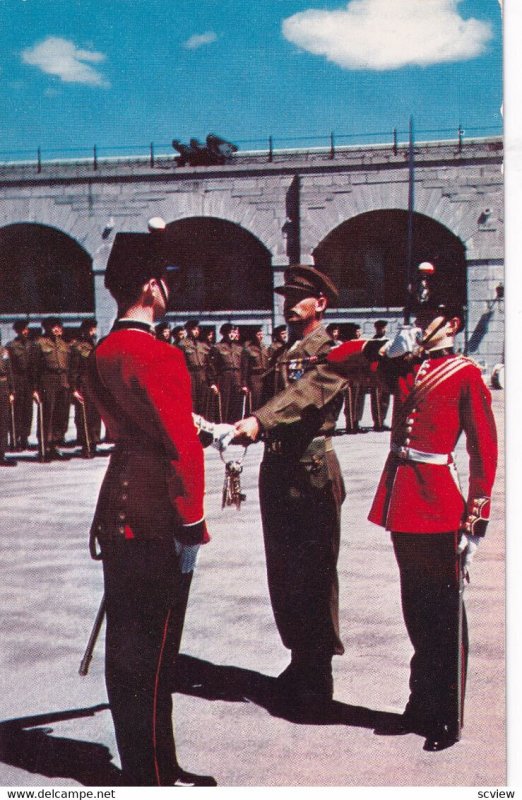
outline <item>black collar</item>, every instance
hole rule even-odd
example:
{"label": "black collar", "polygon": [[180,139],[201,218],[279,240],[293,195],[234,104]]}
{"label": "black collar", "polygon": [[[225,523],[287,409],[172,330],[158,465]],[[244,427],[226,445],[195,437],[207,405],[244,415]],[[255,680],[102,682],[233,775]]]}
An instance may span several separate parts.
{"label": "black collar", "polygon": [[138,320],[126,319],[119,319],[114,322],[112,328],[112,332],[127,329],[131,329],[143,331],[155,336],[155,332],[153,327],[147,323]]}

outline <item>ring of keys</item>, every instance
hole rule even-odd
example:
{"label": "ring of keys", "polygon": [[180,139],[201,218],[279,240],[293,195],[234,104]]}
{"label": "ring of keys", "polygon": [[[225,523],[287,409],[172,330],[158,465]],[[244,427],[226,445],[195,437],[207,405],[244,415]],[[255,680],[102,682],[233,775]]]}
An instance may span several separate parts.
{"label": "ring of keys", "polygon": [[235,505],[239,511],[241,502],[246,499],[246,495],[241,492],[241,488],[240,475],[243,469],[240,461],[234,460],[226,462],[225,469],[225,476],[222,497],[222,510],[226,507]]}

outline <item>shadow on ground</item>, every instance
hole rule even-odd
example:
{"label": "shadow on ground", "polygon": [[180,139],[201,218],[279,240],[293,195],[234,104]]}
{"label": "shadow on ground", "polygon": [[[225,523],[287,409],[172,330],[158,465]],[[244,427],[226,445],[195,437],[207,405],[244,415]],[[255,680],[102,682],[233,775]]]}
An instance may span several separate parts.
{"label": "shadow on ground", "polygon": [[365,728],[386,728],[401,719],[400,715],[388,712],[375,711],[361,706],[353,706],[334,700],[317,708],[297,708],[282,693],[275,678],[254,671],[232,666],[219,665],[183,654],[178,657],[173,690],[180,693],[208,699],[229,702],[250,702],[267,710],[270,715],[285,719],[296,724],[319,725],[344,725]]}
{"label": "shadow on ground", "polygon": [[8,720],[0,722],[0,761],[31,773],[36,773],[52,778],[61,778],[70,779],[87,786],[121,786],[121,771],[113,764],[110,750],[105,746],[97,743],[52,736],[53,729],[48,725],[68,720],[91,716],[110,707],[106,703],[88,708],[75,709]]}
{"label": "shadow on ground", "polygon": [[[172,691],[213,701],[236,702],[249,702],[265,709],[270,715],[284,719],[296,724],[319,725],[342,725],[372,729],[385,728],[400,719],[400,715],[334,701],[317,708],[297,708],[282,694],[275,678],[254,671],[232,666],[219,665],[186,655],[180,655],[177,662]],[[106,703],[87,708],[74,709],[0,721],[0,761],[19,769],[53,778],[66,778],[87,786],[122,786],[121,771],[113,764],[110,750],[102,744],[54,736],[51,724],[91,716],[110,707]]]}

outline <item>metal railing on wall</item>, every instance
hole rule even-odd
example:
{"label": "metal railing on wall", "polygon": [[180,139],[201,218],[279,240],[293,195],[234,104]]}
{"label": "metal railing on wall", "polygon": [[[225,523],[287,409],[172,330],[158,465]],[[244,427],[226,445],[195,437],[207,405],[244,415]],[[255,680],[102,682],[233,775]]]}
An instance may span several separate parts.
{"label": "metal railing on wall", "polygon": [[[234,140],[240,151],[230,159],[240,158],[245,151],[255,153],[271,162],[278,151],[324,149],[330,158],[334,159],[338,151],[350,146],[372,146],[389,147],[396,155],[402,147],[408,145],[408,129],[394,128],[387,131],[319,134],[288,137],[272,136]],[[154,167],[158,158],[176,157],[171,144],[149,142],[145,144],[57,148],[28,148],[12,150],[0,150],[0,164],[34,164],[36,173],[40,173],[45,162],[80,161],[91,165],[93,171],[98,170],[100,159],[137,159]],[[459,151],[465,148],[466,140],[502,136],[502,125],[447,128],[417,129],[417,142],[455,141]]]}

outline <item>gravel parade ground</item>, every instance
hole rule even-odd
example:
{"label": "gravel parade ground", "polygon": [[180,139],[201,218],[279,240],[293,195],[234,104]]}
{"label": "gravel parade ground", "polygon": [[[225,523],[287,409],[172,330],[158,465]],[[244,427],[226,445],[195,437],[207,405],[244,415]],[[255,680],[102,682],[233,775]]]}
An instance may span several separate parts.
{"label": "gravel parade ground", "polygon": [[[389,434],[370,431],[357,436],[337,435],[334,440],[347,488],[339,569],[341,597],[341,632],[347,653],[334,659],[335,701],[324,712],[298,715],[278,703],[273,680],[290,660],[274,625],[267,589],[256,477],[263,445],[252,445],[245,454],[242,485],[247,497],[240,510],[220,508],[224,466],[217,452],[207,449],[207,514],[212,541],[202,549],[192,587],[176,679],[174,710],[179,761],[186,770],[215,775],[219,786],[500,786],[506,784],[503,400],[503,391],[492,392],[499,432],[501,457],[493,500],[493,519],[473,565],[466,600],[470,633],[470,656],[465,724],[462,741],[440,753],[424,753],[422,736],[377,736],[373,730],[391,715],[401,712],[407,700],[411,650],[401,614],[398,573],[388,534],[365,519],[389,445]],[[35,452],[21,453],[17,469],[1,469],[2,504],[0,510],[2,576],[0,594],[2,612],[0,662],[1,687],[0,786],[118,786],[118,755],[103,680],[103,631],[87,677],[79,677],[78,668],[102,593],[102,567],[90,559],[87,543],[89,526],[108,459],[81,460],[72,448],[71,461],[38,464]],[[463,487],[467,486],[467,457],[463,442],[456,453]],[[369,402],[363,424],[369,424]]]}

